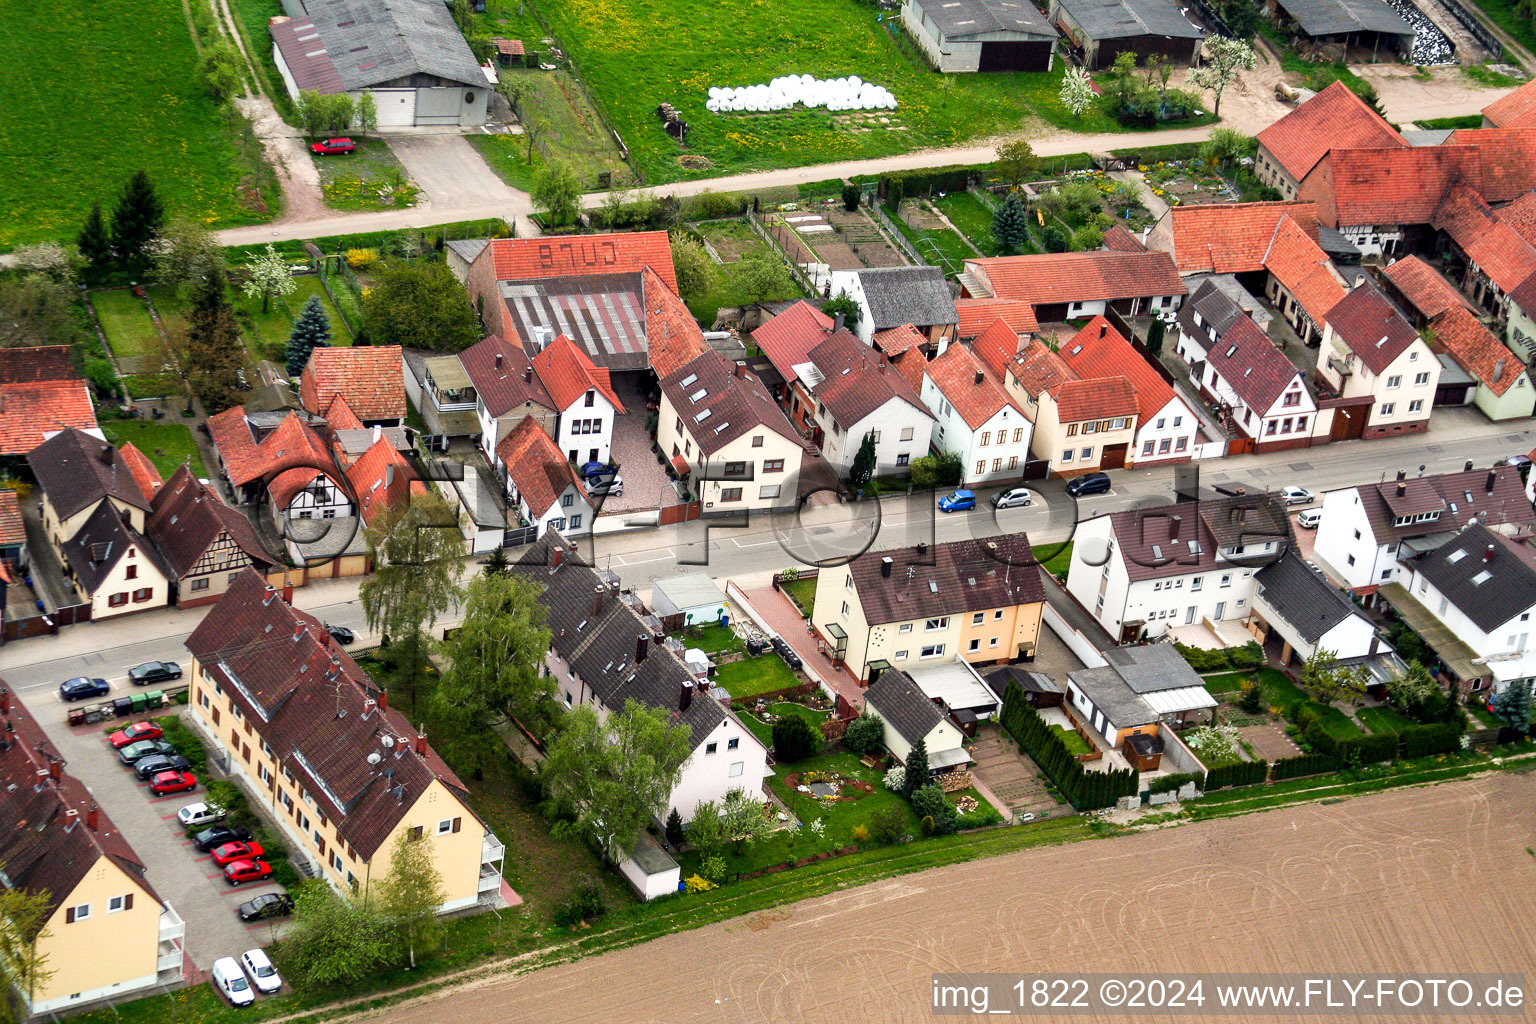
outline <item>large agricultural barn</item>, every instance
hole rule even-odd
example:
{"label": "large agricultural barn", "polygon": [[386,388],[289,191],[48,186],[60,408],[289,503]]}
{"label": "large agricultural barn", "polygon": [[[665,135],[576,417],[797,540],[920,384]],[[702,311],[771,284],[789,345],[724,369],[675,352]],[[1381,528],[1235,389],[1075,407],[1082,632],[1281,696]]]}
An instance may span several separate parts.
{"label": "large agricultural barn", "polygon": [[941,72],[1048,71],[1052,65],[1052,53],[1057,33],[1030,0],[904,0],[901,20]]}
{"label": "large agricultural barn", "polygon": [[445,6],[440,0],[282,0],[288,19],[274,19],[268,27],[275,47],[275,61],[291,96],[297,100],[301,91],[359,96],[366,91],[374,96],[380,127],[484,124],[492,87]]}
{"label": "large agricultural barn", "polygon": [[1091,70],[1100,70],[1111,66],[1119,52],[1128,51],[1136,55],[1138,64],[1144,64],[1148,57],[1155,54],[1166,56],[1175,66],[1193,64],[1200,50],[1204,32],[1190,21],[1184,12],[1168,0],[1051,0],[1050,19],[1068,40],[1085,66]]}

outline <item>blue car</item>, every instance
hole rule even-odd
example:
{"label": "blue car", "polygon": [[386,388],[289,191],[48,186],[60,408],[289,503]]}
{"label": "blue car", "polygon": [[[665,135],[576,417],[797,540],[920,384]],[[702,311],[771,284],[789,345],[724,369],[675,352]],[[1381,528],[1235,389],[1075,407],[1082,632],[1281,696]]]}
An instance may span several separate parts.
{"label": "blue car", "polygon": [[940,510],[947,513],[958,511],[973,510],[976,506],[975,494],[971,491],[962,489],[953,492],[940,499],[938,505]]}
{"label": "blue car", "polygon": [[107,695],[111,690],[105,679],[95,678],[76,677],[68,680],[61,684],[60,689],[62,699],[67,702],[71,702],[75,700]]}
{"label": "blue car", "polygon": [[585,463],[580,469],[580,475],[587,480],[593,480],[597,478],[614,474],[615,470],[607,464],[595,460]]}

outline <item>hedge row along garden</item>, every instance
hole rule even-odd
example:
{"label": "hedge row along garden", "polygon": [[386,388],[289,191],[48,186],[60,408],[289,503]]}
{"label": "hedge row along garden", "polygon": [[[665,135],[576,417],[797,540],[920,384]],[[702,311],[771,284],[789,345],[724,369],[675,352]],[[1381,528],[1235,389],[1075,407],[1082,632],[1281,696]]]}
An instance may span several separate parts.
{"label": "hedge row along garden", "polygon": [[1120,797],[1139,794],[1139,777],[1135,769],[1116,769],[1105,772],[1089,771],[1069,751],[1058,733],[1052,729],[1029,703],[1018,685],[1011,682],[1005,692],[1002,719],[1003,728],[1040,767],[1079,812],[1113,806]]}

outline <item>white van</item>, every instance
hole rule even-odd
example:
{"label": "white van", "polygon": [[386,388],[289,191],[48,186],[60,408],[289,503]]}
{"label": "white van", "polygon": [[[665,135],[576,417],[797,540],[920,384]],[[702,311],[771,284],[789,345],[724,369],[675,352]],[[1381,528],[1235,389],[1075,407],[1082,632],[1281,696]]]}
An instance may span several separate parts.
{"label": "white van", "polygon": [[215,988],[228,999],[231,1004],[238,1007],[254,1003],[255,995],[246,976],[235,959],[230,957],[216,959],[212,967],[211,974]]}
{"label": "white van", "polygon": [[1316,529],[1320,523],[1322,512],[1321,508],[1314,507],[1305,509],[1298,513],[1297,518],[1297,524],[1301,527],[1307,529]]}

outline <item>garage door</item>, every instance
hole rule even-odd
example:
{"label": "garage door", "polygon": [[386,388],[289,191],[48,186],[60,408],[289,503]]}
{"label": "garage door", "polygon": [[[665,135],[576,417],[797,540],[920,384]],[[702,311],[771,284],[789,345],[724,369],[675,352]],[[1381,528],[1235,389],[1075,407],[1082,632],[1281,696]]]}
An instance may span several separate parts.
{"label": "garage door", "polygon": [[373,92],[380,127],[389,127],[410,126],[416,124],[416,90],[410,89],[400,90],[377,90]]}
{"label": "garage door", "polygon": [[1051,56],[1052,43],[1048,41],[991,41],[982,43],[978,70],[982,72],[997,71],[1016,71],[1039,72],[1048,70]]}
{"label": "garage door", "polygon": [[416,112],[416,123],[420,125],[441,124],[458,124],[461,117],[461,108],[464,104],[464,90],[460,88],[438,87],[417,89]]}

